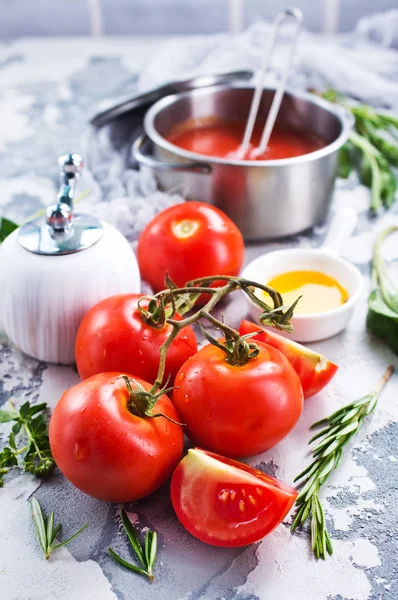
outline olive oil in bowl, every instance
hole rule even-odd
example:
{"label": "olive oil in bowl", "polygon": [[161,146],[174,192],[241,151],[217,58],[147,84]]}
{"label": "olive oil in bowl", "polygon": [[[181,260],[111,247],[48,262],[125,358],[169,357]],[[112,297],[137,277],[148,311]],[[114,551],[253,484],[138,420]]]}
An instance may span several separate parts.
{"label": "olive oil in bowl", "polygon": [[266,283],[267,285],[279,291],[282,296],[285,305],[291,305],[300,295],[301,297],[294,311],[294,315],[305,315],[326,312],[336,308],[346,303],[349,297],[347,292],[336,279],[321,272],[308,270],[300,270],[287,272],[276,276]]}

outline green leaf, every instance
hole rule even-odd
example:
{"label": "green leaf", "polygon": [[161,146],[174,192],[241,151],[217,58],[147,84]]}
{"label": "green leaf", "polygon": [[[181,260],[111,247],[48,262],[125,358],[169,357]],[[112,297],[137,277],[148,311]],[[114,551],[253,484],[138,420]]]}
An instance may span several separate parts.
{"label": "green leaf", "polygon": [[315,462],[310,463],[306,468],[295,477],[294,482],[295,482],[307,475],[307,478],[310,478],[315,470],[316,470],[318,463],[318,461],[313,461]]}
{"label": "green leaf", "polygon": [[393,351],[398,356],[398,314],[394,313],[385,303],[381,295],[380,290],[374,290],[370,295],[368,301],[368,311],[366,325],[368,330],[387,344]]}
{"label": "green leaf", "polygon": [[142,565],[146,568],[147,566],[143,553],[140,541],[134,528],[130,521],[124,508],[122,508],[120,512],[121,519],[125,530],[128,536],[130,543]]}
{"label": "green leaf", "polygon": [[385,159],[393,166],[398,167],[398,147],[394,144],[393,144],[383,137],[377,134],[377,130],[370,126],[367,127],[368,138],[374,147],[378,149]]}
{"label": "green leaf", "polygon": [[337,433],[336,432],[336,437],[342,437],[352,432],[356,431],[359,427],[359,422],[356,420],[344,427]]}
{"label": "green leaf", "polygon": [[151,536],[151,531],[148,530],[146,533],[144,543],[144,549],[145,561],[147,566],[149,565],[150,551],[152,535]]}
{"label": "green leaf", "polygon": [[152,532],[151,541],[150,554],[148,564],[148,568],[149,572],[151,572],[154,565],[156,559],[157,549],[157,535],[156,531]]}
{"label": "green leaf", "polygon": [[11,448],[7,447],[4,447],[0,454],[0,467],[8,467],[17,466],[18,463],[17,458],[14,452]]}
{"label": "green leaf", "polygon": [[353,147],[351,143],[347,142],[340,150],[338,156],[338,176],[341,178],[348,178],[354,168]]}
{"label": "green leaf", "polygon": [[330,445],[326,447],[322,454],[323,458],[327,457],[328,456],[334,452],[339,446],[341,442],[337,439],[335,439]]}
{"label": "green leaf", "polygon": [[12,221],[4,217],[0,217],[0,243],[2,243],[14,230],[18,228],[18,225]]}
{"label": "green leaf", "polygon": [[30,404],[29,407],[29,416],[31,417],[38,413],[47,409],[47,403],[42,403],[40,404],[31,406]]}
{"label": "green leaf", "polygon": [[11,432],[8,439],[10,446],[14,452],[15,451],[17,450],[15,440],[15,434],[12,432]]}
{"label": "green leaf", "polygon": [[333,468],[334,464],[334,457],[331,457],[325,464],[318,474],[318,478],[321,479],[328,475]]}
{"label": "green leaf", "polygon": [[20,407],[19,412],[20,416],[25,419],[27,419],[30,415],[30,411],[31,409],[29,400]]}
{"label": "green leaf", "polygon": [[119,564],[128,569],[139,574],[149,577],[149,573],[146,571],[128,562],[118,555],[112,548],[108,548],[109,553],[113,559],[119,563]]}
{"label": "green leaf", "polygon": [[52,550],[54,550],[63,546],[65,546],[68,544],[79,535],[88,527],[88,523],[85,524],[85,525],[81,527],[78,531],[65,540],[64,540],[60,543],[54,546],[52,546]]}
{"label": "green leaf", "polygon": [[38,500],[34,496],[30,503],[32,515],[40,545],[45,555],[47,555],[48,547],[47,537],[46,532],[46,528],[43,514],[42,509]]}
{"label": "green leaf", "polygon": [[376,240],[374,250],[373,263],[374,279],[376,287],[371,293],[368,299],[368,305],[367,326],[368,330],[386,342],[398,356],[398,287],[391,279],[382,255],[382,245],[386,237],[398,230],[398,226],[391,226],[381,231]]}
{"label": "green leaf", "polygon": [[46,534],[49,547],[50,545],[51,547],[54,537],[54,512],[52,511],[47,519],[46,528]]}
{"label": "green leaf", "polygon": [[12,429],[12,433],[15,435],[17,435],[20,431],[23,423],[17,422],[13,425]]}
{"label": "green leaf", "polygon": [[60,524],[58,524],[53,531],[53,537],[52,535],[51,546],[61,531],[62,529],[62,525]]}
{"label": "green leaf", "polygon": [[297,527],[301,525],[304,521],[303,514],[306,508],[306,506],[311,506],[308,504],[309,505],[303,504],[301,504],[298,509],[295,516],[290,528],[292,533],[294,532]]}
{"label": "green leaf", "polygon": [[325,530],[325,534],[326,548],[330,556],[331,555],[333,554],[333,548],[332,543],[328,534],[327,530]]}
{"label": "green leaf", "polygon": [[5,423],[10,422],[18,418],[18,414],[14,412],[4,411],[6,410],[0,410],[0,423]]}
{"label": "green leaf", "polygon": [[355,407],[350,410],[348,410],[344,417],[341,419],[340,423],[342,424],[349,421],[354,417],[357,415],[358,411],[356,407]]}
{"label": "green leaf", "polygon": [[3,476],[7,474],[8,470],[3,468],[0,468],[0,488],[4,487],[4,481]]}

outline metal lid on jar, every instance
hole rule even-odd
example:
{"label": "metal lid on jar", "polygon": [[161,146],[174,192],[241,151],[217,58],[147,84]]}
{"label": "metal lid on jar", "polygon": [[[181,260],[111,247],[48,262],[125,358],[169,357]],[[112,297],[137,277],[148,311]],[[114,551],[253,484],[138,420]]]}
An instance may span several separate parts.
{"label": "metal lid on jar", "polygon": [[73,201],[76,181],[83,166],[82,158],[77,154],[72,153],[61,156],[58,161],[61,169],[61,178],[59,191],[56,204],[49,206],[44,217],[32,221],[24,225],[19,229],[18,240],[22,247],[31,252],[44,255],[64,255],[78,252],[89,248],[99,241],[103,234],[103,228],[100,221],[94,217],[85,214],[73,213]]}

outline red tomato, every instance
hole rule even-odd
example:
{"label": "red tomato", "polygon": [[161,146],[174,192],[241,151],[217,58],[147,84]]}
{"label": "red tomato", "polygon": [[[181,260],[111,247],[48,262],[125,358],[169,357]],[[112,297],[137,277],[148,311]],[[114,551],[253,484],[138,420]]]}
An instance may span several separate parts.
{"label": "red tomato", "polygon": [[318,354],[302,345],[247,320],[243,320],[238,330],[242,336],[256,331],[263,330],[262,332],[251,339],[271,345],[281,351],[288,359],[299,376],[303,390],[304,398],[308,398],[320,392],[329,382],[336,373],[338,366],[323,356]]}
{"label": "red tomato", "polygon": [[[173,328],[167,324],[159,329],[153,327],[144,322],[138,309],[137,304],[142,295],[138,294],[126,294],[113,296],[100,302],[89,311],[82,320],[77,334],[75,346],[75,358],[80,377],[84,379],[98,373],[109,371],[124,371],[136,375],[149,382],[155,382],[159,364],[159,348],[170,334]],[[168,349],[165,374],[165,378],[170,374],[173,381],[178,370],[185,361],[197,351],[197,342],[192,328],[188,326],[181,331]]]}
{"label": "red tomato", "polygon": [[208,204],[194,201],[176,205],[158,214],[146,227],[141,234],[138,246],[137,255],[141,276],[157,291],[164,289],[166,271],[178,286],[182,287],[189,280],[207,276],[220,275],[237,275],[242,265],[244,254],[244,244],[242,236],[235,224],[220,210]]}
{"label": "red tomato", "polygon": [[[64,393],[54,410],[50,421],[49,432],[51,450],[57,465],[68,480],[85,493],[97,499],[113,502],[126,502],[144,497],[158,489],[171,474],[181,458],[183,447],[183,436],[182,427],[162,417],[153,418],[136,416],[129,409],[130,394],[120,373],[102,373],[77,384]],[[163,394],[155,405],[154,413],[161,413],[176,421],[180,419],[170,399]],[[135,377],[137,382],[147,390],[152,386],[146,382]]]}
{"label": "red tomato", "polygon": [[174,509],[182,525],[194,536],[204,542],[215,546],[232,547],[243,546],[258,541],[280,524],[292,507],[297,496],[297,491],[284,483],[240,462],[196,448],[189,450],[174,472],[171,482],[171,498]]}
{"label": "red tomato", "polygon": [[289,433],[299,419],[303,405],[303,395],[299,378],[290,363],[280,351],[265,344],[259,345],[259,356],[251,359],[243,366],[233,366],[226,361],[224,352],[210,343],[189,359],[181,368],[175,380],[176,388],[173,393],[173,401],[186,427],[186,433],[194,443],[212,451],[235,458],[256,455],[274,446]]}

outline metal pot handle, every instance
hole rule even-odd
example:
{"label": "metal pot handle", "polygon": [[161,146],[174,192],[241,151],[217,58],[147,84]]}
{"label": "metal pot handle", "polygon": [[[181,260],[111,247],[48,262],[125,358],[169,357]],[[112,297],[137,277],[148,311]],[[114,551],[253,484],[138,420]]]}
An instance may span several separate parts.
{"label": "metal pot handle", "polygon": [[186,171],[204,174],[209,174],[212,170],[210,164],[203,162],[175,163],[171,163],[163,162],[154,158],[153,156],[144,153],[143,146],[148,142],[150,142],[150,138],[144,133],[135,140],[132,149],[132,153],[135,160],[140,164],[157,170],[166,171],[172,170],[175,171]]}
{"label": "metal pot handle", "polygon": [[342,106],[336,105],[334,105],[335,110],[339,114],[342,121],[345,127],[347,134],[349,134],[354,125],[355,121],[355,119],[352,113],[346,108]]}

